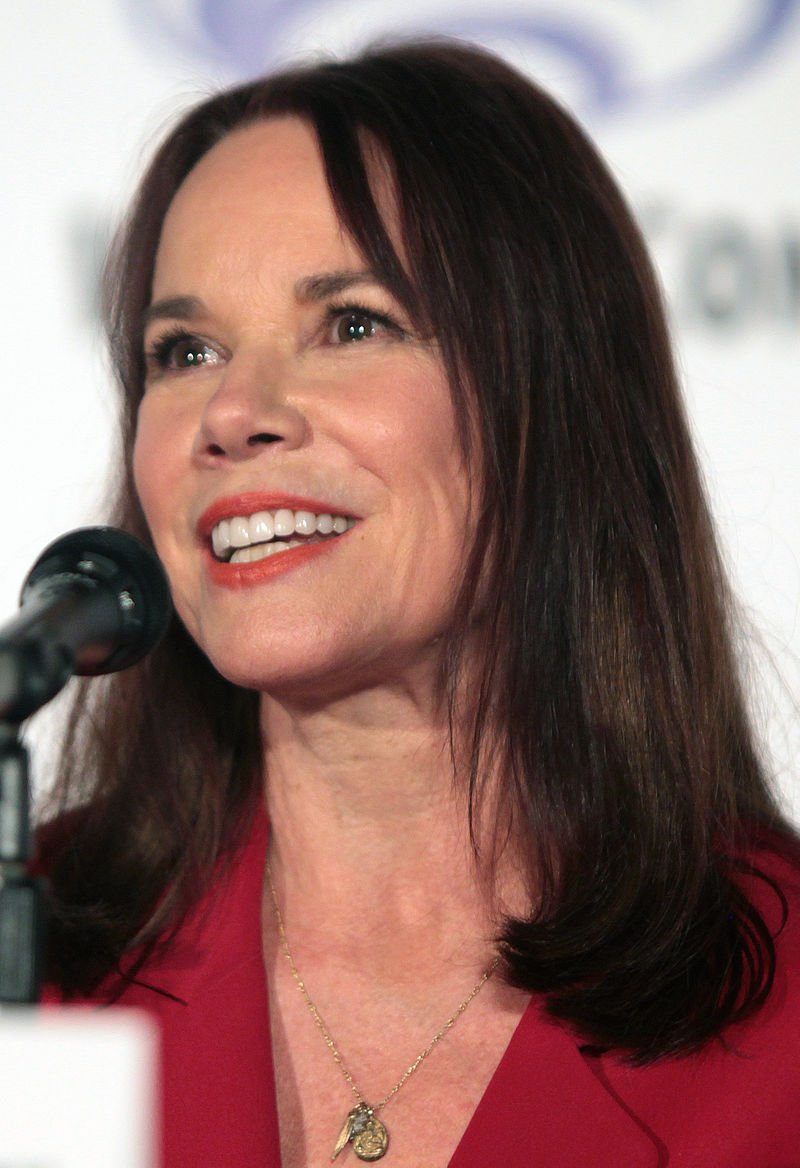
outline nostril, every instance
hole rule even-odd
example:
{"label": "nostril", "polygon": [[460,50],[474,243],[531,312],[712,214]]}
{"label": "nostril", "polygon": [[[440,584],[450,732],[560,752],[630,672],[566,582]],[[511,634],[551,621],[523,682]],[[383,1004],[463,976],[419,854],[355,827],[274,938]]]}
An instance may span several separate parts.
{"label": "nostril", "polygon": [[280,435],[269,433],[260,433],[249,436],[246,443],[250,446],[261,444],[269,444],[280,440]]}

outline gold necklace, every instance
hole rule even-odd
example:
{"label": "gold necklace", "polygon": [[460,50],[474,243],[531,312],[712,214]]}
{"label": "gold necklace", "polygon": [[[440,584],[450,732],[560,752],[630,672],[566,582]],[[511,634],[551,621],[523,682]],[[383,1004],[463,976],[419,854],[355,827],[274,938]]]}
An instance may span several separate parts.
{"label": "gold necklace", "polygon": [[317,1027],[356,1100],[356,1105],[348,1112],[331,1156],[332,1163],[350,1142],[357,1156],[364,1161],[375,1161],[385,1156],[389,1143],[389,1136],[386,1125],[376,1116],[400,1090],[465,1011],[495,971],[500,957],[495,957],[471,991],[384,1097],[374,1105],[368,1104],[354,1081],[332,1036],[319,1011],[311,998],[298,970],[289,946],[273,880],[270,865],[267,860],[266,873],[282,950],[289,964],[292,976]]}

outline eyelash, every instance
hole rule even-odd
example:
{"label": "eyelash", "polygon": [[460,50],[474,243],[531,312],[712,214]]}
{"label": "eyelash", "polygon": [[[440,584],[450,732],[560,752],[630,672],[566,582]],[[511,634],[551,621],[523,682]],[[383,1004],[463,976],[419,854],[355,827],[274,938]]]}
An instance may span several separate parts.
{"label": "eyelash", "polygon": [[[204,348],[216,352],[218,347],[182,326],[176,325],[159,336],[145,352],[145,358],[148,369],[156,373],[162,373],[170,370],[170,363],[177,345],[183,342],[189,342],[199,349]],[[407,334],[395,319],[388,314],[377,311],[362,304],[349,302],[342,304],[331,304],[327,307],[323,322],[322,331],[325,335],[333,325],[340,321],[361,319],[370,321],[374,325],[384,329],[398,339],[404,338]],[[360,342],[354,338],[348,341],[342,339],[339,344],[356,344]],[[201,367],[202,362],[194,366],[178,367],[175,371]]]}
{"label": "eyelash", "polygon": [[[399,339],[405,338],[406,332],[392,316],[375,310],[363,304],[349,302],[341,304],[330,304],[327,309],[325,319],[325,324],[328,328],[338,321],[342,321],[347,319],[364,318],[385,329]],[[359,342],[350,340],[350,342],[343,341],[342,344]]]}
{"label": "eyelash", "polygon": [[170,361],[177,346],[180,342],[193,342],[196,348],[204,348],[214,350],[215,346],[201,337],[182,326],[175,326],[162,333],[145,352],[145,358],[148,369],[158,372],[167,372],[170,367]]}

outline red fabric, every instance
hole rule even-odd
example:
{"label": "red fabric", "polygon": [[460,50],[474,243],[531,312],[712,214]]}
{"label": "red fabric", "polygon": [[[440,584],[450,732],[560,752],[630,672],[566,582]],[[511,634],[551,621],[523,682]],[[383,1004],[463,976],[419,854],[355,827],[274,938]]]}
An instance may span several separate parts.
{"label": "red fabric", "polygon": [[[450,1163],[450,1168],[785,1168],[800,1168],[800,878],[794,866],[774,856],[762,861],[778,879],[790,902],[790,921],[778,940],[779,972],[773,996],[754,1021],[730,1032],[727,1043],[716,1042],[700,1055],[640,1069],[629,1068],[614,1058],[585,1056],[574,1036],[547,1019],[536,1000],[529,1006]],[[265,976],[261,952],[260,909],[267,831],[262,820],[226,877],[186,923],[174,948],[147,966],[146,981],[181,1000],[176,1001],[141,985],[129,986],[119,1001],[143,1007],[159,1021],[163,1043],[163,1168],[281,1168]]]}

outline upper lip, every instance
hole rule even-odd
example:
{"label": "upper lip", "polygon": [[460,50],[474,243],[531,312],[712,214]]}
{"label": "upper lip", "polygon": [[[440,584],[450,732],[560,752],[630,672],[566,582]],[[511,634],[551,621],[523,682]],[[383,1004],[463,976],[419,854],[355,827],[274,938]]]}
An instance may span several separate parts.
{"label": "upper lip", "polygon": [[203,540],[209,539],[213,529],[221,520],[239,516],[249,516],[261,511],[273,511],[283,508],[297,511],[302,510],[318,514],[344,515],[349,518],[358,518],[351,510],[330,502],[299,495],[293,495],[276,492],[248,492],[237,495],[224,496],[211,503],[200,516],[197,525],[198,533]]}

